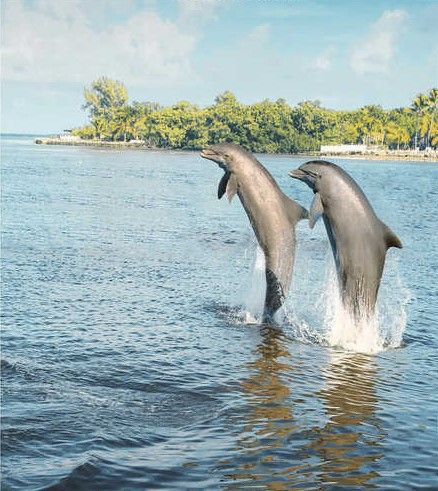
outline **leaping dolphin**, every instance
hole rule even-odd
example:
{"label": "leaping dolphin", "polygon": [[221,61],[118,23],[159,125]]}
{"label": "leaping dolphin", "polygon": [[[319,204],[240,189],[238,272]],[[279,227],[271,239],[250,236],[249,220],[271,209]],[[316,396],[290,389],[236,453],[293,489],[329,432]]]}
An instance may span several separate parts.
{"label": "leaping dolphin", "polygon": [[282,305],[288,293],[292,274],[295,251],[295,226],[300,219],[307,218],[308,214],[306,210],[283,193],[272,176],[254,156],[240,146],[226,143],[213,145],[202,150],[201,157],[214,161],[225,171],[218,188],[218,195],[219,199],[226,193],[230,203],[236,192],[240,199],[249,219],[259,244],[265,255],[265,272],[267,285],[263,317],[263,322],[270,322],[276,312]]}
{"label": "leaping dolphin", "polygon": [[402,244],[398,237],[376,215],[370,203],[361,189],[351,176],[340,167],[330,162],[316,160],[308,162],[289,173],[291,177],[305,182],[315,193],[309,214],[309,224],[312,229],[318,217],[322,216],[334,256],[343,304],[358,319],[366,317],[373,313],[383,270],[387,250],[391,247],[402,248]]}

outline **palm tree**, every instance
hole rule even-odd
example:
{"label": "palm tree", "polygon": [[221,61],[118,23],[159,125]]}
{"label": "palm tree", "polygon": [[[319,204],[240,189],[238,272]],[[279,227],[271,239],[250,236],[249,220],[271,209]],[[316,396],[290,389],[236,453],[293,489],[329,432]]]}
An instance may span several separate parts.
{"label": "palm tree", "polygon": [[389,122],[386,127],[386,135],[385,135],[387,139],[389,144],[397,144],[397,150],[401,149],[400,148],[400,143],[405,144],[409,142],[409,138],[410,136],[408,131],[402,126],[393,122]]}
{"label": "palm tree", "polygon": [[435,122],[435,118],[438,107],[438,88],[433,88],[429,91],[428,98],[428,111],[430,116],[427,127],[427,138],[428,146],[432,145],[431,144],[431,134],[434,127]]}
{"label": "palm tree", "polygon": [[419,147],[418,146],[418,135],[420,127],[425,125],[423,119],[428,112],[428,109],[430,105],[429,97],[424,94],[418,94],[413,100],[411,105],[411,109],[417,116],[416,128],[415,139],[415,148]]}

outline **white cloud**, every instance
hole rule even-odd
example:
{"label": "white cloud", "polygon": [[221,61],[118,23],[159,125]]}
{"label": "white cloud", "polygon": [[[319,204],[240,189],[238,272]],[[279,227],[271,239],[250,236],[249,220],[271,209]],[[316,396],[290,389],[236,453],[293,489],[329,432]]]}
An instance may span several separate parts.
{"label": "white cloud", "polygon": [[407,13],[403,10],[386,10],[376,22],[371,25],[369,32],[366,38],[357,46],[353,50],[350,62],[352,68],[357,74],[374,73],[383,73],[387,71],[395,52],[395,46],[401,31],[407,18]]}
{"label": "white cloud", "polygon": [[248,43],[251,47],[255,44],[258,46],[266,44],[269,40],[271,32],[270,26],[266,24],[255,26],[252,30],[243,41],[246,45]]}
{"label": "white cloud", "polygon": [[191,28],[199,28],[206,22],[216,19],[216,12],[219,6],[225,3],[225,0],[178,0],[179,8],[179,22],[186,25]]}
{"label": "white cloud", "polygon": [[316,70],[319,71],[327,71],[331,68],[332,64],[332,58],[335,51],[334,47],[330,46],[321,53],[313,62],[311,66],[311,68]]}
{"label": "white cloud", "polygon": [[[199,34],[189,27],[186,21],[190,3],[181,2],[179,19],[171,21],[161,17],[151,9],[135,13],[114,24],[102,23],[102,28],[95,27],[99,24],[98,15],[107,16],[113,2],[102,2],[90,3],[79,0],[64,2],[57,0],[38,0],[33,4],[19,0],[6,2],[3,20],[2,75],[3,80],[41,82],[87,82],[103,74],[123,81],[128,84],[146,86],[178,85],[189,81],[193,76],[190,60],[195,49]],[[190,7],[192,23],[199,17],[202,24],[212,17],[217,2],[208,0],[208,17],[205,12],[195,8],[196,2]]]}
{"label": "white cloud", "polygon": [[[251,28],[242,34],[239,40],[226,46],[221,46],[212,52],[203,71],[204,85],[209,87],[210,91],[217,94],[226,89],[232,90],[244,102],[254,101],[267,98],[287,97],[287,93],[283,89],[290,86],[291,78],[296,76],[297,70],[296,60],[288,53],[282,53],[276,49],[272,31],[274,27],[269,24],[260,24]],[[281,86],[281,91],[277,88]]]}
{"label": "white cloud", "polygon": [[276,61],[276,56],[270,45],[271,33],[271,27],[267,24],[262,24],[254,27],[243,35],[236,44],[223,50],[219,50],[214,53],[213,60],[214,69],[222,74],[225,73],[226,78],[232,79],[236,76],[241,77],[241,74],[246,74],[245,78],[250,77],[258,71],[270,70],[271,62]]}
{"label": "white cloud", "polygon": [[325,71],[329,69],[331,65],[331,61],[327,56],[321,55],[315,59],[314,66],[314,68],[321,71]]}

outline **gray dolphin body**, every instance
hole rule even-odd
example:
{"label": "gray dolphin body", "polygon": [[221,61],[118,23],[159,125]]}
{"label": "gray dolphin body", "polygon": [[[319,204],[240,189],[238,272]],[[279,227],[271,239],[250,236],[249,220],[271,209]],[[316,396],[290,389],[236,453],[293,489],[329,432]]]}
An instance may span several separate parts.
{"label": "gray dolphin body", "polygon": [[219,184],[218,191],[219,200],[226,192],[229,202],[237,192],[249,219],[259,244],[265,255],[265,271],[267,286],[264,309],[263,322],[271,321],[276,311],[281,307],[288,292],[291,280],[295,251],[295,225],[300,219],[307,218],[308,214],[306,210],[283,193],[272,176],[253,155],[237,145],[229,144],[217,144],[204,149],[201,153],[202,157],[216,162],[225,172]]}
{"label": "gray dolphin body", "polygon": [[383,270],[387,250],[391,247],[402,248],[402,244],[396,235],[378,218],[365,195],[353,178],[337,165],[323,161],[310,161],[291,171],[289,175],[306,183],[316,193],[309,214],[309,224],[312,229],[319,216],[323,218],[334,256],[343,303],[354,315],[356,319],[367,317],[373,313]]}

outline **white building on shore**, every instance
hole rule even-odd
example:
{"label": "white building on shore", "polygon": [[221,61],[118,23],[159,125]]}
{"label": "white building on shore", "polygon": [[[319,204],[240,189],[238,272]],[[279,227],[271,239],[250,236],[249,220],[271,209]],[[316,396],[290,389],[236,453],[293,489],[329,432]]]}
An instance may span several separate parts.
{"label": "white building on shore", "polygon": [[339,144],[337,145],[321,145],[320,152],[324,154],[324,153],[331,154],[361,154],[366,153],[368,149],[367,145],[363,144]]}

